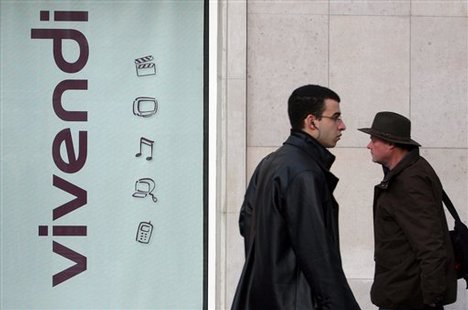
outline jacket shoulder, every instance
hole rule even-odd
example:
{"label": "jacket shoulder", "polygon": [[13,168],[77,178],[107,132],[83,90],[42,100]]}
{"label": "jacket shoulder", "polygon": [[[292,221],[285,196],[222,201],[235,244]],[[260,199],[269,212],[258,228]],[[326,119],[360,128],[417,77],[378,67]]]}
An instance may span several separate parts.
{"label": "jacket shoulder", "polygon": [[427,160],[423,157],[419,157],[410,165],[404,169],[401,173],[400,179],[407,180],[414,180],[416,179],[425,180],[431,183],[433,182],[440,183],[439,178],[435,170]]}

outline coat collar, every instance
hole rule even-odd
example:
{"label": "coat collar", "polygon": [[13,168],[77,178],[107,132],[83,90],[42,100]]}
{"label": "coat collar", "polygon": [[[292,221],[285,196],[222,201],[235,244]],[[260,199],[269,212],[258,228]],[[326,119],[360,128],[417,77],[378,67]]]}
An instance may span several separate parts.
{"label": "coat collar", "polygon": [[418,160],[420,156],[418,147],[415,147],[415,148],[408,152],[404,158],[393,168],[395,169],[390,170],[387,168],[382,166],[384,171],[384,178],[380,184],[378,186],[381,188],[385,189],[387,188],[389,183],[393,178],[404,170]]}
{"label": "coat collar", "polygon": [[314,138],[305,132],[300,130],[296,130],[292,129],[289,138],[283,143],[295,146],[303,150],[316,160],[319,165],[325,170],[329,171],[332,165],[335,160],[335,156],[331,153]]}

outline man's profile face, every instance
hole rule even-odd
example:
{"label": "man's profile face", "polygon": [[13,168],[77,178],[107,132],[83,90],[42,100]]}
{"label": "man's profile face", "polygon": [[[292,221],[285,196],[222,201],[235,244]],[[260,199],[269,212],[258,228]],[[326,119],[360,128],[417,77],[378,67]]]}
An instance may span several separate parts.
{"label": "man's profile face", "polygon": [[381,164],[387,167],[390,160],[391,154],[390,152],[391,148],[389,143],[383,140],[373,136],[372,137],[371,135],[369,144],[367,146],[371,153],[372,159],[373,162]]}
{"label": "man's profile face", "polygon": [[331,148],[335,147],[338,141],[341,137],[342,133],[346,128],[346,127],[341,117],[340,103],[335,100],[331,99],[325,99],[324,104],[325,108],[320,119],[316,119],[314,122],[315,126],[318,132],[317,141],[327,148]]}

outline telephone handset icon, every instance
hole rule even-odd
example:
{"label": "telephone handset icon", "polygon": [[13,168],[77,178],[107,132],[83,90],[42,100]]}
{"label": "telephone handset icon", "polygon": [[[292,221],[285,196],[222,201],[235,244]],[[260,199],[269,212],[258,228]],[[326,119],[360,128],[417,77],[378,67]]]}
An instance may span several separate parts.
{"label": "telephone handset icon", "polygon": [[138,228],[136,237],[136,241],[147,244],[150,242],[151,234],[152,236],[153,226],[150,221],[148,222],[142,222],[140,223]]}

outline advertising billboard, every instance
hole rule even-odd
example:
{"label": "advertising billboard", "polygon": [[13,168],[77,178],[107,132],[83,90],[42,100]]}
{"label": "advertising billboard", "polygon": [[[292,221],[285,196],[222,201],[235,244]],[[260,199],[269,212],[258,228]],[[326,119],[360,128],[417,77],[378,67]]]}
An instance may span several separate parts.
{"label": "advertising billboard", "polygon": [[1,184],[1,309],[206,309],[206,119],[205,2],[196,0],[176,1],[2,1],[0,5],[1,56]]}

